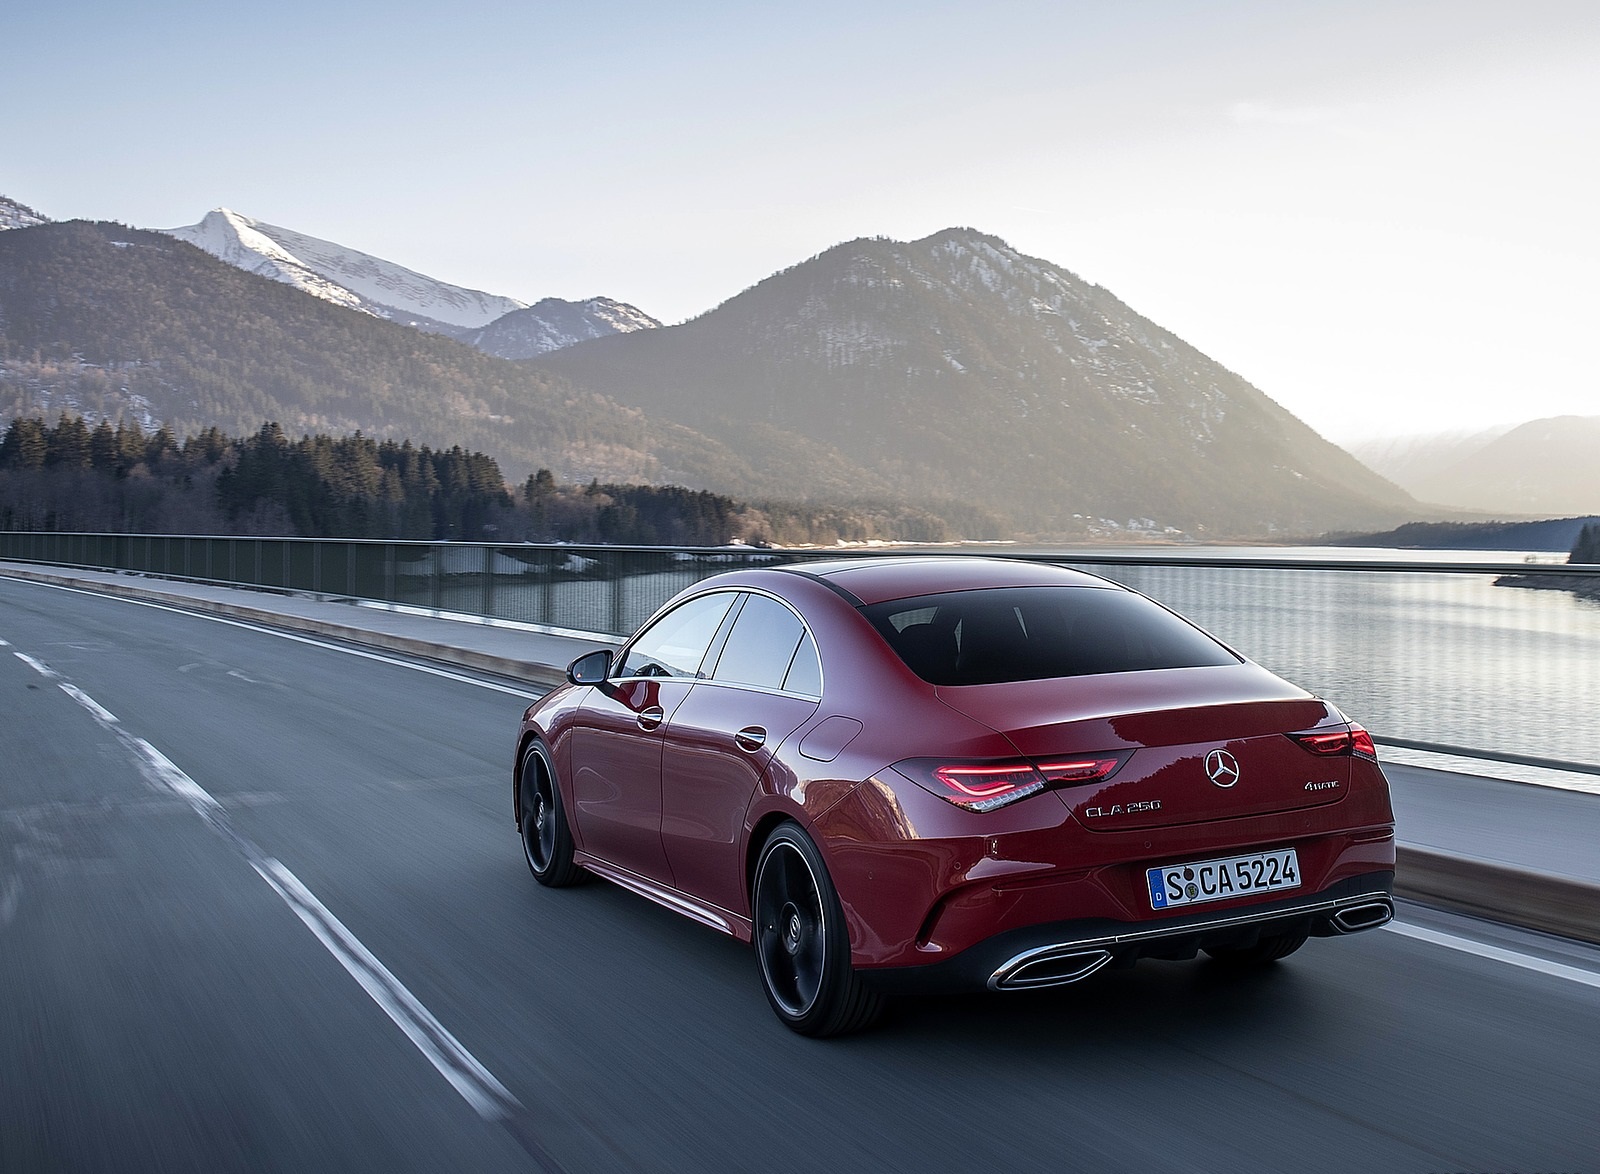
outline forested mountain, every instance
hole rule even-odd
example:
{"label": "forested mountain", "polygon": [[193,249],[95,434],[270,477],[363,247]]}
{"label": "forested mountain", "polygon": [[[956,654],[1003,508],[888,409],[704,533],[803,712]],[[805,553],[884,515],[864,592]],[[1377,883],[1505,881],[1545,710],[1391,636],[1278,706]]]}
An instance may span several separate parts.
{"label": "forested mountain", "polygon": [[[1389,531],[1363,534],[1336,533],[1323,536],[1319,542],[1328,545],[1354,547],[1384,547],[1447,550],[1510,551],[1558,551],[1574,547],[1584,533],[1593,530],[1600,533],[1600,517],[1591,515],[1530,521],[1411,521]],[[1585,561],[1574,556],[1573,561]]]}
{"label": "forested mountain", "polygon": [[883,239],[850,241],[773,277],[687,324],[580,344],[538,359],[537,368],[760,456],[764,481],[773,495],[824,498],[866,485],[874,492],[960,499],[1005,517],[1021,532],[1069,534],[1104,530],[1104,519],[1138,530],[1170,525],[1196,535],[1298,533],[1399,522],[1416,504],[1238,377],[1126,306],[1108,292],[971,229],[951,229],[909,244]]}
{"label": "forested mountain", "polygon": [[1395,525],[1416,505],[1318,436],[1264,395],[1099,289],[971,230],[951,230],[914,243],[852,241],[766,281],[693,322],[581,342],[527,363],[507,362],[443,337],[341,307],[227,264],[169,236],[103,223],[67,222],[0,232],[0,419],[71,412],[186,435],[214,427],[243,436],[274,420],[288,433],[353,434],[484,452],[518,481],[542,466],[561,483],[684,485],[815,518],[827,506],[843,535],[919,538],[1066,537],[1180,530],[1201,537],[1297,534]]}
{"label": "forested mountain", "polygon": [[179,435],[215,427],[243,435],[274,419],[290,432],[354,433],[468,447],[488,453],[519,477],[542,465],[565,481],[677,483],[704,486],[757,480],[748,459],[679,425],[651,423],[643,414],[519,365],[488,356],[456,341],[344,309],[231,266],[171,237],[112,224],[79,222],[35,226],[0,234],[0,419],[72,410],[95,420],[127,418],[149,428],[161,423]]}
{"label": "forested mountain", "polygon": [[493,459],[482,453],[364,437],[288,436],[275,422],[237,440],[212,427],[180,441],[165,427],[148,434],[136,425],[101,420],[92,430],[82,417],[63,414],[53,426],[36,417],[18,418],[0,432],[0,530],[248,535],[501,542],[546,541],[715,546],[734,541],[827,544],[885,536],[924,540],[946,537],[921,511],[905,507],[863,511],[821,507],[755,506],[702,490],[668,486],[559,483],[548,469],[540,469],[513,492]]}

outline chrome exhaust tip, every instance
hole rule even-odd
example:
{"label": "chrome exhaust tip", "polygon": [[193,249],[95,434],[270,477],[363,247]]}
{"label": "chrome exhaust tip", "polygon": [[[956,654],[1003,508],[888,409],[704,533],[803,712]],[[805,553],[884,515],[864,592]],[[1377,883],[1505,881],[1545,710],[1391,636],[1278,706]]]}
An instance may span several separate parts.
{"label": "chrome exhaust tip", "polygon": [[1047,947],[1014,957],[992,975],[988,985],[992,990],[1017,990],[1036,989],[1064,985],[1083,979],[1096,972],[1112,960],[1111,952],[1103,949],[1083,950],[1059,947]]}
{"label": "chrome exhaust tip", "polygon": [[1331,922],[1337,931],[1344,934],[1358,932],[1379,927],[1392,920],[1394,913],[1393,902],[1388,900],[1374,900],[1342,908],[1332,915]]}

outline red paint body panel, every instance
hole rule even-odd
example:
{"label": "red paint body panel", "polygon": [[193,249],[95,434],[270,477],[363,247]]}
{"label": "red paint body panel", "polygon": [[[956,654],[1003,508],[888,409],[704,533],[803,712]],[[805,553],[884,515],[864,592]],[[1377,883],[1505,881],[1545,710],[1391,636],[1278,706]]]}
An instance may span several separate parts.
{"label": "red paint body panel", "polygon": [[[583,721],[574,725],[569,752],[571,797],[568,808],[573,826],[582,829],[581,844],[586,851],[622,864],[646,877],[671,884],[673,880],[662,839],[661,765],[666,721],[688,694],[691,684],[674,680],[637,681],[610,692],[592,688],[582,702]],[[641,729],[640,715],[653,710],[661,714],[654,729]]]}
{"label": "red paint body panel", "polygon": [[[818,830],[834,850],[830,860],[840,892],[853,895],[846,909],[858,965],[900,967],[941,960],[1004,931],[1038,923],[1093,918],[1153,923],[1174,915],[1152,911],[1142,877],[1147,867],[1291,846],[1300,854],[1303,893],[1312,893],[1357,873],[1394,870],[1393,821],[1385,785],[1375,765],[1362,763],[1361,779],[1344,802],[1301,811],[1164,827],[1152,826],[1088,833],[1053,793],[1040,794],[994,813],[966,813],[914,786],[871,780],[827,813]],[[1249,898],[1211,903],[1206,908],[1222,911],[1252,904]]]}
{"label": "red paint body panel", "polygon": [[946,705],[1010,735],[1023,753],[1030,755],[1081,752],[1199,741],[1221,737],[1247,737],[1289,729],[1308,729],[1328,719],[1327,704],[1256,665],[1247,663],[1220,667],[1186,668],[980,685],[936,687],[936,693]]}
{"label": "red paint body panel", "polygon": [[[676,887],[730,912],[747,913],[743,851],[745,813],[766,776],[774,750],[817,710],[817,701],[702,682],[694,687],[669,721],[662,765],[662,837]],[[765,730],[765,744],[752,753],[735,744],[735,733],[748,727]]]}
{"label": "red paint body panel", "polygon": [[[1151,910],[1145,868],[1292,847],[1298,855],[1304,896],[1367,874],[1386,891],[1394,865],[1393,820],[1386,783],[1376,763],[1353,755],[1316,756],[1286,735],[1320,727],[1345,728],[1337,709],[1251,663],[968,686],[931,686],[906,667],[856,606],[925,594],[1008,585],[1076,585],[1088,590],[1123,590],[1091,576],[1037,564],[991,560],[894,558],[737,572],[706,581],[678,598],[730,587],[777,595],[803,617],[823,665],[822,700],[685,679],[560,688],[528,710],[520,737],[542,737],[549,744],[582,858],[657,882],[668,903],[726,912],[707,920],[748,938],[750,869],[762,840],[777,820],[797,821],[817,844],[843,903],[855,965],[871,970],[940,963],[1001,934],[1057,922],[1098,921],[1157,926],[1176,914]],[[913,757],[1017,762],[1098,752],[1122,756],[1121,768],[1101,782],[1053,788],[985,813],[962,809],[890,767]],[[1207,776],[1206,758],[1215,749],[1234,755],[1239,778],[1224,788]],[[767,731],[759,754],[736,748],[732,735],[755,724]],[[637,713],[652,703],[664,707],[664,725],[653,735],[637,728]],[[1256,897],[1208,902],[1217,913],[1250,908]]]}

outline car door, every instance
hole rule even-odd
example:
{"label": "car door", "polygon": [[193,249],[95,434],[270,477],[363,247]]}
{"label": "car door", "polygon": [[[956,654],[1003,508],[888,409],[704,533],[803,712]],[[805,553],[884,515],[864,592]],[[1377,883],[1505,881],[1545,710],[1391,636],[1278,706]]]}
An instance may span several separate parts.
{"label": "car door", "polygon": [[778,747],[813,714],[820,702],[822,677],[814,640],[797,614],[775,598],[753,593],[745,595],[720,650],[713,649],[715,664],[676,709],[669,722],[662,760],[662,838],[678,888],[731,912],[748,912],[740,837],[748,807]]}
{"label": "car door", "polygon": [[674,883],[662,841],[662,746],[666,725],[696,683],[707,651],[738,595],[725,591],[692,598],[656,620],[624,648],[608,681],[592,689],[573,732],[572,766],[576,832],[581,850],[658,882]]}

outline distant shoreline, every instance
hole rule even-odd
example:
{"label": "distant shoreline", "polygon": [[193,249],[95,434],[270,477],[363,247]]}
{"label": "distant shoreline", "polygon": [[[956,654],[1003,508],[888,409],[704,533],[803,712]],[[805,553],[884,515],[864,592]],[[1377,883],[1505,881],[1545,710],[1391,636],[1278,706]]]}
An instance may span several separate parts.
{"label": "distant shoreline", "polygon": [[1600,575],[1582,577],[1529,574],[1531,575],[1501,575],[1494,580],[1494,586],[1541,590],[1558,590],[1570,592],[1579,598],[1600,601]]}
{"label": "distant shoreline", "polygon": [[1518,522],[1410,522],[1390,531],[1358,534],[1342,532],[1328,534],[1312,543],[1318,545],[1445,549],[1540,551],[1570,551],[1584,525],[1600,525],[1600,515]]}

